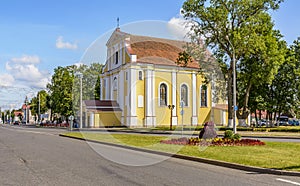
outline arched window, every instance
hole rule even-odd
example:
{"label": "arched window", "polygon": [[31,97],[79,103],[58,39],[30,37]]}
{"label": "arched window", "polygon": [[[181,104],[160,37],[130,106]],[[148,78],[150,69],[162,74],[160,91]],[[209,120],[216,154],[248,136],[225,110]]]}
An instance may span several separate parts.
{"label": "arched window", "polygon": [[118,86],[117,77],[114,77],[113,82],[113,90],[117,90]]}
{"label": "arched window", "polygon": [[181,101],[185,102],[184,103],[184,106],[188,106],[188,88],[186,84],[182,84],[184,85],[181,85]]}
{"label": "arched window", "polygon": [[207,107],[207,86],[206,85],[202,85],[201,88],[201,107]]}
{"label": "arched window", "polygon": [[139,80],[143,80],[143,72],[141,71],[139,71]]}
{"label": "arched window", "polygon": [[115,64],[118,64],[119,60],[119,54],[118,50],[115,54]]}
{"label": "arched window", "polygon": [[167,85],[163,83],[160,85],[160,106],[167,106]]}

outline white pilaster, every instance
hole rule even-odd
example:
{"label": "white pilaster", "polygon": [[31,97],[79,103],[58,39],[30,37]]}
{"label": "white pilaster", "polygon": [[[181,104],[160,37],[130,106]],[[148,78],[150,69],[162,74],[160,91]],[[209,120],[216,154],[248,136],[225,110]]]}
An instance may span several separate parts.
{"label": "white pilaster", "polygon": [[149,69],[145,71],[145,98],[146,102],[145,113],[146,114],[145,121],[144,120],[146,128],[147,127],[151,127],[155,126],[155,98],[154,78],[154,74],[153,76],[154,71]]}
{"label": "white pilaster", "polygon": [[89,127],[93,128],[94,126],[94,122],[95,122],[94,118],[94,114],[92,111],[90,114],[90,118]]}
{"label": "white pilaster", "polygon": [[110,81],[109,77],[107,77],[105,78],[106,82],[106,83],[105,87],[106,85],[105,91],[106,91],[105,95],[105,99],[108,100],[109,100],[110,92]]}
{"label": "white pilaster", "polygon": [[198,121],[197,112],[197,105],[196,90],[197,82],[196,78],[196,74],[194,72],[192,75],[192,125],[197,125]]}
{"label": "white pilaster", "polygon": [[84,114],[85,118],[85,122],[84,125],[85,127],[88,123],[88,114],[89,114],[86,108]]}
{"label": "white pilaster", "polygon": [[111,75],[110,77],[109,75],[110,83],[110,89],[109,96],[110,94],[109,100],[113,100],[113,96],[114,84],[113,75]]}
{"label": "white pilaster", "polygon": [[152,95],[151,88],[152,84],[151,73],[149,69],[148,68],[145,72],[145,98],[146,102],[145,113],[146,117],[145,118],[145,126],[147,127],[152,125],[152,117],[151,119],[152,114],[152,110],[153,110],[151,102],[152,101],[151,99]]}
{"label": "white pilaster", "polygon": [[154,128],[156,125],[156,108],[155,110],[157,102],[154,100],[158,99],[155,97],[155,91],[157,87],[155,85],[155,71],[153,70],[151,70],[151,74],[152,84],[151,89],[152,87],[151,93],[152,91],[152,113],[153,115],[152,120],[152,124]]}
{"label": "white pilaster", "polygon": [[121,124],[122,126],[124,123],[124,108],[125,108],[124,104],[125,100],[124,96],[125,92],[124,94],[125,87],[124,89],[125,79],[125,75],[124,70],[121,70],[120,73],[119,82],[121,83],[119,84],[120,88],[118,91],[119,101],[118,100],[120,108],[122,109]]}
{"label": "white pilaster", "polygon": [[103,89],[104,91],[104,80],[102,77],[100,80],[100,92],[101,96],[100,94],[100,100],[103,100],[104,98]]}
{"label": "white pilaster", "polygon": [[134,127],[137,126],[137,119],[136,112],[137,104],[136,87],[137,76],[136,73],[137,73],[135,69],[129,69],[128,76],[129,76],[128,90],[129,102],[128,106],[129,106],[128,112],[129,112],[127,120],[129,122],[127,122],[130,127]]}
{"label": "white pilaster", "polygon": [[178,124],[177,109],[177,98],[176,100],[177,96],[177,74],[176,72],[172,72],[172,85],[171,83],[172,91],[172,105],[174,105],[175,106],[172,112],[172,125],[176,125]]}

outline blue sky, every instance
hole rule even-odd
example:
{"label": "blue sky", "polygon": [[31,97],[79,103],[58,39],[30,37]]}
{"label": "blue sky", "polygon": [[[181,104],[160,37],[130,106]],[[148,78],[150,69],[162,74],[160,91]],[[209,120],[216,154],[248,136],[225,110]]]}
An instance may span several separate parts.
{"label": "blue sky", "polygon": [[[170,31],[167,27],[169,23],[176,23],[180,18],[179,12],[184,0],[153,0],[149,1],[127,0],[102,1],[98,0],[49,0],[45,1],[35,0],[2,0],[0,8],[0,107],[5,108],[13,107],[17,109],[24,100],[26,95],[30,97],[34,96],[36,92],[44,87],[49,80],[54,68],[58,66],[64,66],[81,62],[88,59],[89,52],[85,53],[86,49],[91,49],[90,45],[95,41],[105,42],[105,40],[117,25],[117,17],[120,18],[121,29],[131,33],[166,37]],[[272,16],[275,22],[275,27],[280,30],[289,44],[300,35],[300,13],[298,9],[300,6],[300,0],[287,0],[281,6],[280,10],[276,11]],[[93,50],[98,50],[96,44]]]}

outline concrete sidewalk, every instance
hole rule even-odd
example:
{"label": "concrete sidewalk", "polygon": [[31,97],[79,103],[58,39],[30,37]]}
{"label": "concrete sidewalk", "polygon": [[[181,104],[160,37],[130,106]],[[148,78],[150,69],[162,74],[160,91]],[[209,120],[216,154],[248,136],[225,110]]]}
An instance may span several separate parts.
{"label": "concrete sidewalk", "polygon": [[[73,129],[73,131],[90,132],[108,132],[115,133],[119,132],[120,133],[144,134],[163,135],[180,135],[196,137],[199,136],[200,131],[192,130],[187,130],[181,131],[181,129],[180,128],[176,130],[171,131],[167,130],[159,130],[147,128],[131,128],[121,127],[118,127],[114,128],[91,128],[77,129]],[[246,131],[248,132],[242,131],[238,131],[239,134],[244,138],[267,138],[288,139],[293,139],[300,140],[300,133],[284,132],[256,132]],[[224,133],[224,131],[217,131],[217,133],[219,137],[223,137]]]}

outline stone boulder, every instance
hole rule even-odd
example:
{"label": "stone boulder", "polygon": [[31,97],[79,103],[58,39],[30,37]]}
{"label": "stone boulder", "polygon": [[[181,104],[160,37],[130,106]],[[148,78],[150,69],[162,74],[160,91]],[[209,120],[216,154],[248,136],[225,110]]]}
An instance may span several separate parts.
{"label": "stone boulder", "polygon": [[216,132],[214,123],[210,121],[211,122],[207,122],[204,124],[204,128],[200,131],[199,138],[202,139],[213,139],[217,137],[217,133]]}

